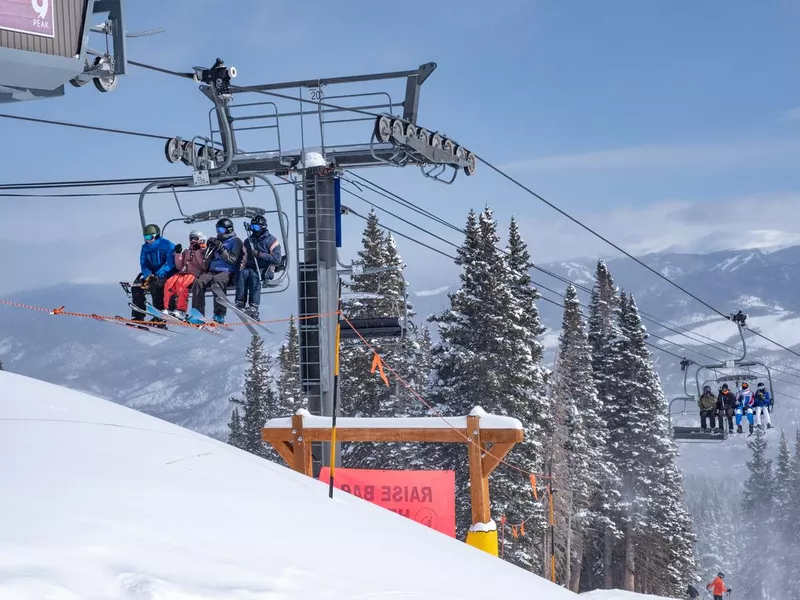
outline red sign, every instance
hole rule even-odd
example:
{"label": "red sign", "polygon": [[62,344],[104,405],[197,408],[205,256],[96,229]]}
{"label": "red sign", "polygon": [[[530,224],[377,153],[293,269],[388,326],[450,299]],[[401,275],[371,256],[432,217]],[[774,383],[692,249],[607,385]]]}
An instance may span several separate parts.
{"label": "red sign", "polygon": [[3,29],[53,38],[54,34],[53,5],[54,0],[0,0],[0,29]]}
{"label": "red sign", "polygon": [[[374,470],[338,468],[335,471],[334,487],[409,518],[451,537],[455,537],[455,471]],[[320,472],[319,479],[325,482],[329,482],[329,467],[323,467]]]}

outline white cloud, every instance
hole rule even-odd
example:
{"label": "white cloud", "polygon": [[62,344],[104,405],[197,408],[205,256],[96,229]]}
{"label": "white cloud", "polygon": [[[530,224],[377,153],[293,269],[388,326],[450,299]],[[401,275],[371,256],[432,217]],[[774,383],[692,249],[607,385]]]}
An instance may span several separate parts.
{"label": "white cloud", "polygon": [[[775,249],[800,243],[800,193],[790,194],[753,195],[719,202],[671,201],[640,207],[626,207],[606,213],[584,216],[581,220],[607,238],[634,255],[665,251],[682,252],[708,252],[732,248],[762,248]],[[548,227],[541,227],[537,221],[523,219],[521,223],[535,260],[540,263],[580,256],[611,256],[620,254],[610,246],[562,217],[548,217]]]}
{"label": "white cloud", "polygon": [[579,170],[640,169],[699,169],[722,168],[745,168],[786,164],[796,164],[800,154],[800,141],[767,140],[723,144],[673,145],[646,145],[567,154],[545,156],[506,163],[501,168],[509,170]]}

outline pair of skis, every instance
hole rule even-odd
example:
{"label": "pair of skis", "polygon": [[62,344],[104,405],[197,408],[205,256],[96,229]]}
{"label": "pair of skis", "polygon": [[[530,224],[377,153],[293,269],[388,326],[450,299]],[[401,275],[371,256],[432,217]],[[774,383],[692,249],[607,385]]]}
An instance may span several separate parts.
{"label": "pair of skis", "polygon": [[223,289],[218,284],[214,283],[211,287],[213,294],[222,302],[236,314],[239,316],[245,326],[253,336],[260,336],[259,332],[254,328],[258,327],[262,329],[267,333],[273,335],[276,333],[246,313],[229,300]]}
{"label": "pair of skis", "polygon": [[118,315],[113,318],[96,315],[92,315],[95,319],[115,325],[124,326],[137,331],[141,331],[158,335],[165,337],[170,337],[174,334],[184,335],[180,332],[169,330],[168,331],[158,327],[144,323],[133,323],[123,317]]}

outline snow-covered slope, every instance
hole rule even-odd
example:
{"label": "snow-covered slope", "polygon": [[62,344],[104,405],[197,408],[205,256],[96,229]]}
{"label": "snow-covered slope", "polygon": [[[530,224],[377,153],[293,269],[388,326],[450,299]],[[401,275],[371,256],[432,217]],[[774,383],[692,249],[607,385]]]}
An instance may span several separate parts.
{"label": "snow-covered slope", "polygon": [[385,509],[340,492],[332,501],[324,484],[201,435],[107,401],[14,374],[0,373],[0,551],[0,598],[18,600],[323,600],[327,599],[394,600],[484,600],[488,598],[530,598],[558,600],[577,596],[536,576]]}
{"label": "snow-covered slope", "polygon": [[629,592],[617,590],[598,590],[581,594],[580,594],[579,598],[587,600],[669,600],[665,598],[649,595],[645,595]]}

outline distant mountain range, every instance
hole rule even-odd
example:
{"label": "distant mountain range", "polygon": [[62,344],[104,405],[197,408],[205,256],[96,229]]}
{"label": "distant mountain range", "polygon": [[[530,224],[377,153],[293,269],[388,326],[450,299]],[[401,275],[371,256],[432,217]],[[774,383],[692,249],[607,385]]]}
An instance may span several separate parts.
{"label": "distant mountain range", "polygon": [[[225,436],[229,411],[228,397],[240,392],[243,383],[244,353],[249,336],[244,328],[218,338],[197,331],[167,339],[91,320],[43,313],[0,305],[0,358],[8,370],[96,394],[212,436]],[[800,245],[771,252],[729,250],[703,254],[656,253],[640,257],[648,265],[725,313],[743,310],[750,316],[747,324],[787,347],[800,346],[800,262]],[[676,355],[687,357],[699,363],[716,361],[733,358],[741,354],[741,343],[735,326],[627,258],[615,258],[606,260],[617,284],[633,294],[641,311],[668,323],[675,332],[645,320],[652,343]],[[129,316],[126,297],[117,284],[64,284],[20,293],[4,299],[44,307],[67,306],[68,311]],[[747,342],[751,357],[759,357],[781,371],[773,373],[777,395],[776,416],[782,424],[800,422],[800,401],[781,396],[782,392],[800,398],[800,362],[796,357],[748,334]],[[412,299],[418,322],[447,305],[447,293],[456,289],[456,283],[444,281],[434,289],[414,291],[411,276]],[[588,288],[592,287],[596,258],[540,265],[546,270]],[[653,355],[668,397],[681,395],[682,380],[678,357],[654,350]],[[547,331],[543,339],[547,351],[545,361],[551,365],[558,338],[562,310],[544,300],[538,305]],[[292,292],[267,296],[262,302],[262,318],[283,318],[297,311]],[[538,271],[531,272],[535,282],[562,294],[566,284]],[[266,342],[275,355],[285,336],[286,323],[271,326],[277,333]],[[555,294],[540,288],[543,297],[560,301]],[[583,304],[588,303],[588,294],[579,292]],[[692,423],[696,420],[693,409],[686,418]]]}

